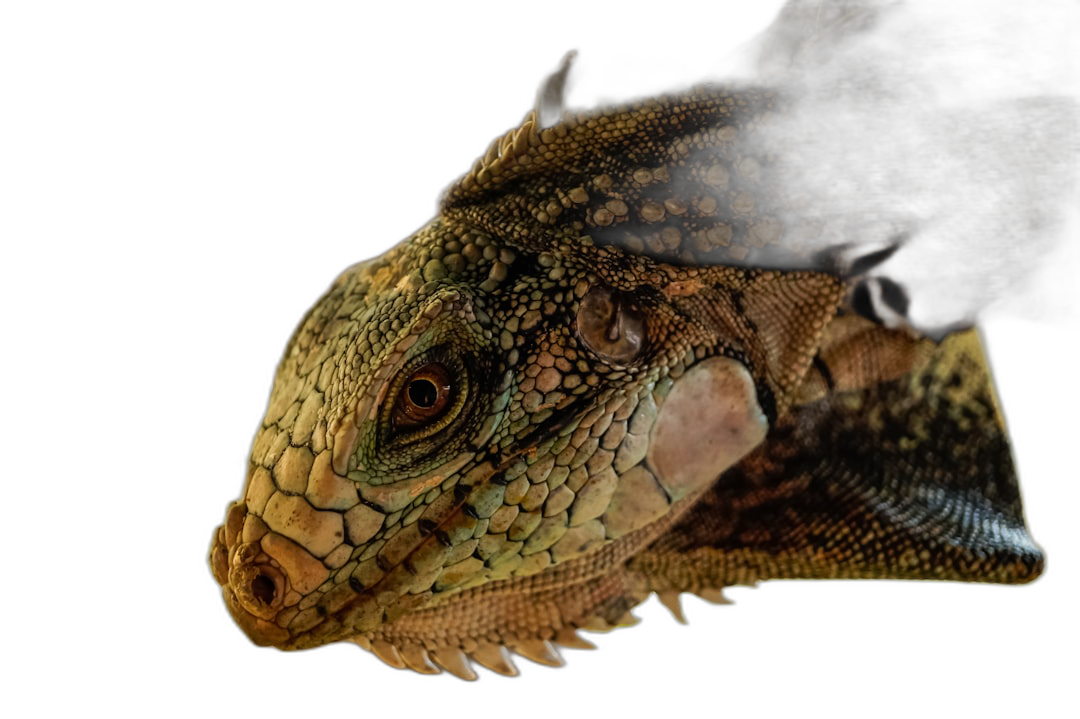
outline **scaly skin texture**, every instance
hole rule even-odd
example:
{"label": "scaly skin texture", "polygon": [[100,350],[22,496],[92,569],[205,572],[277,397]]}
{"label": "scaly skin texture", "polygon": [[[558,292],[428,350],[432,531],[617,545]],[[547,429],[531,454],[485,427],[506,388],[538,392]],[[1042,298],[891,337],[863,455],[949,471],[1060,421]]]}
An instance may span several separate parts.
{"label": "scaly skin texture", "polygon": [[[1025,582],[1039,575],[1043,559],[1026,532],[1007,440],[975,330],[957,331],[939,343],[857,314],[859,278],[840,276],[826,258],[798,257],[799,232],[781,217],[792,202],[771,190],[768,177],[777,160],[752,142],[757,128],[782,106],[768,91],[705,89],[574,118],[541,130],[533,112],[448,192],[438,217],[389,253],[346,270],[306,316],[281,361],[264,421],[254,441],[245,491],[215,535],[210,561],[233,617],[255,643],[293,650],[351,638],[394,666],[475,677],[469,660],[510,675],[508,649],[541,663],[559,663],[552,642],[580,647],[575,629],[605,629],[630,622],[628,610],[655,591],[675,612],[680,591],[717,599],[723,586],[794,577],[883,577]],[[761,269],[796,261],[806,270]]]}

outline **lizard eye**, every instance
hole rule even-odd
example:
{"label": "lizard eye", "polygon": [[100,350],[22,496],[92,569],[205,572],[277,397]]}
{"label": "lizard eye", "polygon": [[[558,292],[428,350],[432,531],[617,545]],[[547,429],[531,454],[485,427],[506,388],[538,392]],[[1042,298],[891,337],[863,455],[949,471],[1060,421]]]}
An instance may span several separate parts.
{"label": "lizard eye", "polygon": [[405,380],[394,407],[393,422],[396,427],[414,427],[431,423],[440,419],[451,405],[454,392],[449,370],[439,362],[431,362],[414,370]]}
{"label": "lizard eye", "polygon": [[[483,363],[484,359],[469,351],[464,342],[448,343],[432,346],[404,362],[387,386],[377,422],[372,425],[376,437],[358,443],[364,466],[379,467],[383,476],[394,468],[414,467],[446,460],[462,450],[470,435],[484,421],[482,395],[471,388],[488,386],[489,376]],[[379,476],[373,475],[368,481],[379,481]]]}

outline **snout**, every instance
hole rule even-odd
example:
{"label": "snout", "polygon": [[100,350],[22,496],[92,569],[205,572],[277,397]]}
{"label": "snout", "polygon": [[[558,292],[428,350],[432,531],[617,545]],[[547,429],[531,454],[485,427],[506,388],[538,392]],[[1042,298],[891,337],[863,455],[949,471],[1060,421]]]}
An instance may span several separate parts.
{"label": "snout", "polygon": [[286,578],[280,568],[271,563],[271,558],[263,552],[257,542],[245,541],[243,535],[247,509],[243,502],[234,502],[229,508],[225,523],[216,530],[210,553],[210,562],[215,579],[222,585],[225,602],[235,621],[255,644],[262,646],[282,644],[290,634],[275,622],[284,605],[286,590]]}

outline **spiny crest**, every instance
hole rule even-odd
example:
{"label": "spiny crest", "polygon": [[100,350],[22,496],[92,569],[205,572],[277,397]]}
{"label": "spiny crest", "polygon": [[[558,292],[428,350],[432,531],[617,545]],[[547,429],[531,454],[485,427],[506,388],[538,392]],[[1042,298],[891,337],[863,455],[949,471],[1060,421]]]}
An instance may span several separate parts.
{"label": "spiny crest", "polygon": [[[600,106],[576,112],[567,110],[573,67],[577,53],[572,50],[540,84],[535,108],[529,111],[522,125],[496,138],[468,172],[447,189],[445,199],[452,199],[486,185],[516,164],[536,163],[543,155],[528,150],[553,144],[583,124],[600,117],[651,106],[669,105],[674,98],[662,92],[618,106]],[[761,46],[757,70],[762,78],[781,78],[789,76],[793,70],[810,66],[822,52],[839,44],[844,38],[865,31],[876,16],[901,0],[817,0],[784,3]],[[704,82],[683,91],[690,94],[701,92]]]}
{"label": "spiny crest", "polygon": [[535,107],[527,113],[521,126],[506,133],[493,141],[483,156],[476,161],[470,171],[448,192],[446,199],[448,205],[456,190],[466,191],[484,187],[500,178],[505,169],[517,165],[531,165],[537,155],[533,148],[541,147],[544,142],[542,133],[546,132],[562,118],[565,85],[576,51],[570,51],[563,59],[559,69],[545,80],[538,92]]}
{"label": "spiny crest", "polygon": [[[373,654],[392,668],[412,670],[422,674],[437,674],[445,671],[463,680],[474,681],[479,678],[472,664],[477,664],[497,674],[510,677],[516,676],[520,673],[512,658],[515,654],[542,666],[558,667],[565,663],[558,647],[584,650],[595,649],[596,645],[579,635],[580,631],[605,633],[618,628],[632,626],[641,621],[629,611],[611,620],[595,614],[577,625],[569,624],[559,627],[549,639],[537,638],[508,637],[500,641],[470,640],[458,645],[450,644],[436,646],[426,642],[371,639],[361,635],[350,640]],[[671,613],[674,619],[683,625],[688,623],[680,604],[681,591],[675,590],[662,590],[656,592],[658,599]],[[729,604],[719,588],[702,587],[689,592],[710,603]]]}
{"label": "spiny crest", "polygon": [[666,105],[671,100],[663,92],[651,97],[640,98],[618,106],[602,106],[576,111],[567,111],[567,104],[570,88],[570,71],[577,52],[570,52],[563,58],[563,62],[540,83],[536,107],[529,111],[521,125],[494,139],[484,154],[474,162],[469,172],[453,182],[443,195],[443,203],[459,199],[503,176],[513,167],[519,164],[542,165],[545,160],[543,148],[554,145],[582,125],[599,118],[622,114],[629,110]]}

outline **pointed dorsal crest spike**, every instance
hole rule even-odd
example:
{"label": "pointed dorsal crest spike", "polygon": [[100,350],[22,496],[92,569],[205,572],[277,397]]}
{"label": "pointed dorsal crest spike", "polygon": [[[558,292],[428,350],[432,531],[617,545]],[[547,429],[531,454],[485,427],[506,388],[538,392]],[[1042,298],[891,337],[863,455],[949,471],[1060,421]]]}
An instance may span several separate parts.
{"label": "pointed dorsal crest spike", "polygon": [[540,84],[540,89],[537,93],[537,103],[536,116],[541,130],[545,130],[558,124],[563,118],[563,114],[566,110],[566,100],[569,95],[570,79],[570,71],[573,67],[573,59],[577,55],[577,51],[571,50],[557,67],[549,73]]}

